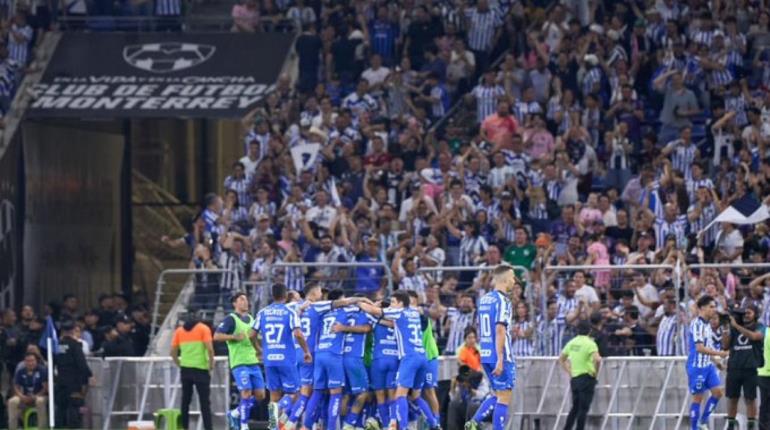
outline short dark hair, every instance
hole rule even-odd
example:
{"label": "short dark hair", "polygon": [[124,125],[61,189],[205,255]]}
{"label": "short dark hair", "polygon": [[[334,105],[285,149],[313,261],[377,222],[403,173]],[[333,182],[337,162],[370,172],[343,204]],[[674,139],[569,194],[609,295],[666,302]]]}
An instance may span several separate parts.
{"label": "short dark hair", "polygon": [[704,295],[697,300],[696,304],[699,309],[709,305],[713,302],[714,302],[714,298],[709,295]]}
{"label": "short dark hair", "polygon": [[392,296],[392,299],[396,300],[401,303],[404,307],[409,307],[411,302],[410,301],[410,297],[407,292],[403,291],[395,291]]}
{"label": "short dark hair", "polygon": [[418,295],[416,291],[412,290],[406,290],[406,293],[410,296],[408,297],[418,299],[419,296]]}
{"label": "short dark hair", "polygon": [[463,338],[465,339],[466,338],[471,334],[477,336],[477,330],[472,326],[470,326],[465,329]]}
{"label": "short dark hair", "polygon": [[344,297],[344,291],[341,289],[337,288],[332,290],[328,293],[328,300],[329,300],[333,301],[341,298]]}
{"label": "short dark hair", "polygon": [[31,356],[35,358],[39,363],[40,360],[36,353],[30,352],[26,352],[28,353],[25,353],[24,357],[26,360],[26,357]]}
{"label": "short dark hair", "polygon": [[239,297],[243,296],[247,298],[248,301],[248,295],[244,292],[240,291],[235,293],[231,296],[231,303],[235,303],[238,299]]}
{"label": "short dark hair", "polygon": [[589,320],[580,320],[577,325],[577,334],[580,335],[588,335],[591,331],[592,328]]}
{"label": "short dark hair", "polygon": [[304,296],[307,297],[313,290],[317,288],[321,288],[321,285],[316,283],[312,283],[307,285],[306,286],[304,289]]}
{"label": "short dark hair", "polygon": [[272,287],[272,294],[273,300],[282,300],[286,299],[287,295],[287,288],[284,284],[280,283],[275,283]]}

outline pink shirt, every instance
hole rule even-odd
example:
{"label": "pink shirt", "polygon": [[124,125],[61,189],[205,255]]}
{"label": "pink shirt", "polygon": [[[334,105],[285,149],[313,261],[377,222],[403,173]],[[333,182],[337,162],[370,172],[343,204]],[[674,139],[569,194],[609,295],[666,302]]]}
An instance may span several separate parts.
{"label": "pink shirt", "polygon": [[538,131],[527,129],[524,133],[523,137],[525,141],[531,141],[531,146],[528,151],[529,155],[534,159],[538,159],[548,155],[552,154],[555,149],[555,141],[553,135],[546,130],[536,130]]}
{"label": "pink shirt", "polygon": [[583,224],[590,222],[603,221],[603,215],[599,209],[594,209],[587,207],[581,209],[579,214],[579,218]]}
{"label": "pink shirt", "polygon": [[[610,265],[610,260],[608,250],[605,244],[599,241],[595,241],[588,246],[587,253],[594,256],[592,265]],[[597,287],[605,287],[609,286],[611,279],[611,274],[609,270],[600,270],[592,272],[595,279],[594,284]]]}

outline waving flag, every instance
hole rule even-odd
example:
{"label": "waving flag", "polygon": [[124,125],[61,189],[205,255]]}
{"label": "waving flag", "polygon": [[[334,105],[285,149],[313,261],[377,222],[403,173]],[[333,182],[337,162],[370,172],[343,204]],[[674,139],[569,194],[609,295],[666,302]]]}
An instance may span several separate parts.
{"label": "waving flag", "polygon": [[39,348],[46,350],[48,349],[47,343],[47,339],[51,338],[52,350],[52,354],[58,354],[59,350],[59,346],[58,337],[55,325],[51,316],[48,316],[46,320],[46,326],[44,331],[39,342]]}
{"label": "waving flag", "polygon": [[770,218],[770,214],[767,205],[763,204],[752,196],[747,194],[734,202],[727,208],[719,214],[716,218],[698,233],[699,236],[716,222],[726,222],[734,224],[756,224]]}

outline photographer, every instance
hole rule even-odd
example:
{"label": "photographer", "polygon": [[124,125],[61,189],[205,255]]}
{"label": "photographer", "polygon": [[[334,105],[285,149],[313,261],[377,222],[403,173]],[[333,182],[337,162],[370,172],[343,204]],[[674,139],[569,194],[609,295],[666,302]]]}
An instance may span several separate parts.
{"label": "photographer", "polygon": [[[722,345],[728,348],[729,352],[726,381],[726,396],[728,400],[727,412],[728,428],[730,430],[737,428],[736,418],[738,403],[742,388],[745,400],[748,420],[748,429],[755,429],[757,421],[757,406],[756,402],[758,378],[757,369],[763,365],[762,349],[765,329],[763,325],[757,322],[757,310],[752,304],[745,307],[733,309],[729,316],[729,330],[724,330]],[[721,320],[722,325],[726,325],[728,319],[723,316]]]}
{"label": "photographer", "polygon": [[465,424],[475,413],[484,398],[489,391],[488,385],[481,372],[476,371],[466,365],[460,365],[458,375],[452,382],[452,386],[450,390],[450,400],[447,419],[447,430],[462,430]]}

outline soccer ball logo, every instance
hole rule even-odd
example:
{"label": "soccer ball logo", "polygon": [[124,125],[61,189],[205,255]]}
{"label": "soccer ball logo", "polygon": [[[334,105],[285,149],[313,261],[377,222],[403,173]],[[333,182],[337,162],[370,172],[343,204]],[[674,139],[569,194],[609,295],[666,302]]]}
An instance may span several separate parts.
{"label": "soccer ball logo", "polygon": [[176,42],[167,42],[125,46],[123,50],[123,58],[130,65],[139,69],[155,73],[167,73],[180,71],[200,64],[211,58],[216,50],[215,46]]}

